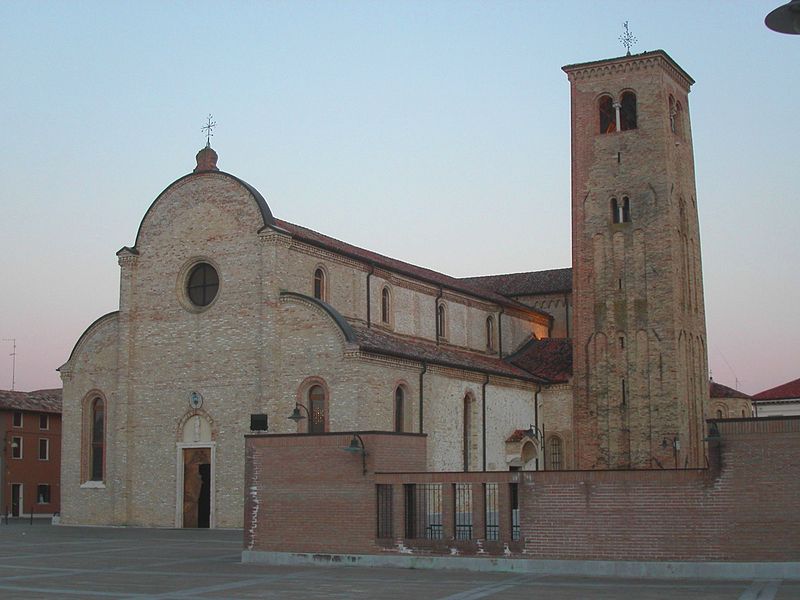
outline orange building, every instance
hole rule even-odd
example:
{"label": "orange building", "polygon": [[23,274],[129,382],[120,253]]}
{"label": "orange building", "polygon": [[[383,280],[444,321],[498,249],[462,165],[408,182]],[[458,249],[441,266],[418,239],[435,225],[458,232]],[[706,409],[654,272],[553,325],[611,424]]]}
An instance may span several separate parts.
{"label": "orange building", "polygon": [[0,509],[3,515],[17,517],[50,517],[60,512],[61,415],[62,409],[62,396],[60,388],[27,392],[0,390],[0,424],[3,436],[2,453],[0,457]]}

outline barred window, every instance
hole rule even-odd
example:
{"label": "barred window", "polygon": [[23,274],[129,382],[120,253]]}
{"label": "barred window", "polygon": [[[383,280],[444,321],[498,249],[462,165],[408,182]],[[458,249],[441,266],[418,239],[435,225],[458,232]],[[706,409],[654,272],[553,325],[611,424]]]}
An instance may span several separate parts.
{"label": "barred window", "polygon": [[325,415],[326,405],[325,392],[322,386],[318,385],[313,385],[308,392],[308,407],[310,415],[308,430],[309,433],[323,433],[325,430]]}
{"label": "barred window", "polygon": [[551,470],[560,470],[562,467],[562,440],[557,436],[552,436],[549,441],[549,457],[548,455]]}

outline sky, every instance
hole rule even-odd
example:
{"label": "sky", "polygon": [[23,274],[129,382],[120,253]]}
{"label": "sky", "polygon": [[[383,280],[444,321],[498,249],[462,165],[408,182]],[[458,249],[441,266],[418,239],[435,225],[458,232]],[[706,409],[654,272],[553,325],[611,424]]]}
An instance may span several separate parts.
{"label": "sky", "polygon": [[798,119],[800,37],[772,33],[763,24],[764,16],[783,0],[634,2],[386,1],[177,2],[72,2],[3,0],[0,4],[1,153],[0,180],[0,389],[12,388],[12,341],[16,339],[15,388],[22,391],[61,386],[56,368],[63,364],[81,333],[98,317],[119,307],[119,271],[115,251],[132,243],[145,210],[165,187],[194,168],[194,154],[206,143],[201,128],[210,112],[217,123],[211,143],[219,155],[219,167],[256,186],[277,216],[368,249],[455,276],[517,272],[571,266],[569,86],[562,65],[624,55],[619,39],[625,20],[638,41],[633,53],[664,48],[696,81],[689,98],[695,156],[711,373],[716,381],[752,394],[800,377],[800,285]]}

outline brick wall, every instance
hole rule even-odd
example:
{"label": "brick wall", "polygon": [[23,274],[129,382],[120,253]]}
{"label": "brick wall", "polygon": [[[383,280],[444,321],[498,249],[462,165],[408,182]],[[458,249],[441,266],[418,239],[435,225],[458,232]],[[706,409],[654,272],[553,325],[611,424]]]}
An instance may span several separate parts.
{"label": "brick wall", "polygon": [[383,432],[365,432],[360,434],[367,452],[366,460],[367,474],[363,475],[361,455],[343,451],[350,443],[353,434],[344,432],[326,434],[246,435],[245,477],[247,484],[244,513],[244,543],[247,550],[309,552],[328,552],[361,553],[378,550],[376,543],[376,516],[375,471],[424,471],[426,462],[425,436],[417,434],[399,434]]}
{"label": "brick wall", "polygon": [[800,468],[796,460],[800,446],[800,419],[732,419],[718,422],[721,438],[718,451],[711,445],[712,469],[640,471],[582,471],[533,473],[521,492],[522,527],[526,540],[526,555],[537,559],[771,561],[800,559],[800,526],[795,517],[800,507]]}

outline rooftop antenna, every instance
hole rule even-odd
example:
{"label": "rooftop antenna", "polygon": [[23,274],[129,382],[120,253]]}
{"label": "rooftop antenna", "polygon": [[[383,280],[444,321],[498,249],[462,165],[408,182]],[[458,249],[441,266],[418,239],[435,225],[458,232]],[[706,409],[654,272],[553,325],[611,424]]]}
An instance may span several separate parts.
{"label": "rooftop antenna", "polygon": [[12,380],[11,391],[15,391],[15,371],[16,349],[16,338],[4,338],[3,341],[12,341],[12,353],[8,356],[12,356]]}
{"label": "rooftop antenna", "polygon": [[630,32],[629,28],[628,21],[623,22],[624,32],[620,37],[619,35],[619,41],[627,49],[626,56],[631,56],[631,47],[637,43],[638,39]]}
{"label": "rooftop antenna", "polygon": [[217,125],[215,121],[212,120],[212,115],[209,113],[206,124],[201,129],[201,131],[205,132],[207,138],[207,142],[206,147],[210,147],[210,139],[213,135],[213,128]]}

